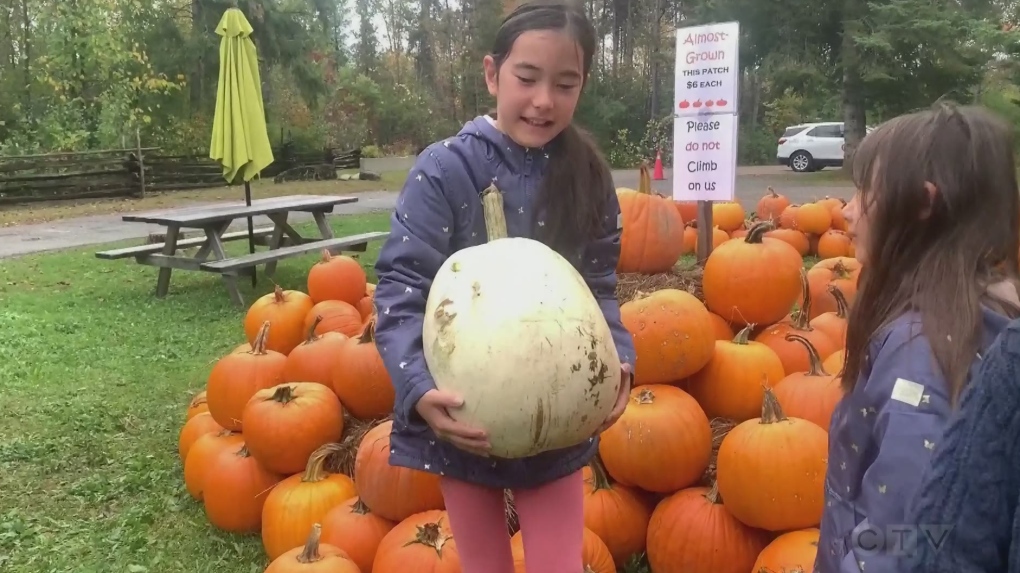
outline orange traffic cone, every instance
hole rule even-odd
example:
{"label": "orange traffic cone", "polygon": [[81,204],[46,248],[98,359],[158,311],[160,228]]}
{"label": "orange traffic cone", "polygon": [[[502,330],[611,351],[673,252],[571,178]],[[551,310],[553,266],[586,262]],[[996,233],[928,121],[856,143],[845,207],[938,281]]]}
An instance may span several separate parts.
{"label": "orange traffic cone", "polygon": [[653,180],[664,180],[663,164],[661,157],[661,152],[657,150],[654,167],[653,176]]}

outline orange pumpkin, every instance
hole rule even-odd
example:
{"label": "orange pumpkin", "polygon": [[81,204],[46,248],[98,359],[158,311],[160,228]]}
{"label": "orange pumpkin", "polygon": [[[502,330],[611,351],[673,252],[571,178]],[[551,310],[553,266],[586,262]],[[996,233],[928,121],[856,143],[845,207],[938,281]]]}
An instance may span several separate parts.
{"label": "orange pumpkin", "polygon": [[732,428],[722,441],[717,457],[716,470],[718,487],[727,508],[733,516],[748,526],[775,532],[817,526],[820,521],[824,504],[824,482],[827,464],[828,434],[814,423],[798,418],[787,418],[771,389],[766,389],[761,418],[745,421]]}
{"label": "orange pumpkin", "polygon": [[[208,411],[208,407],[206,395],[206,391],[203,390],[198,393],[192,398],[186,411],[186,421],[197,415]],[[250,345],[246,345],[250,351]]]}
{"label": "orange pumpkin", "polygon": [[242,430],[242,419],[245,406],[251,398],[260,390],[272,387],[282,382],[286,359],[285,355],[266,348],[267,339],[270,329],[270,322],[266,321],[255,340],[252,351],[245,353],[231,353],[218,360],[211,370],[207,382],[207,401],[210,413],[216,422],[226,429],[238,431]]}
{"label": "orange pumpkin", "polygon": [[813,571],[817,555],[820,530],[813,527],[805,529],[783,533],[777,537],[760,553],[751,570],[755,572],[801,572]]}
{"label": "orange pumpkin", "polygon": [[258,533],[261,529],[263,507],[269,493],[284,477],[266,469],[251,456],[246,446],[242,443],[220,452],[208,467],[203,484],[203,502],[207,519],[215,528],[234,533]]}
{"label": "orange pumpkin", "polygon": [[[728,233],[724,231],[717,226],[713,226],[712,233],[712,248],[713,250],[731,239]],[[698,240],[698,233],[695,231],[694,252],[697,252]]]}
{"label": "orange pumpkin", "polygon": [[769,541],[765,532],[749,527],[733,517],[720,500],[717,487],[695,487],[681,490],[664,499],[656,506],[649,523],[647,557],[652,570],[656,573],[745,573],[759,570],[750,568]]}
{"label": "orange pumpkin", "polygon": [[808,318],[812,303],[806,272],[800,270],[803,298],[802,306],[787,319],[768,327],[756,336],[755,340],[771,348],[779,357],[785,373],[806,372],[810,366],[809,355],[803,346],[786,338],[788,334],[796,334],[809,340],[820,356],[827,357],[840,348],[837,343],[825,332],[811,326]]}
{"label": "orange pumpkin", "polygon": [[668,272],[675,264],[683,251],[684,222],[672,200],[652,193],[650,176],[647,161],[640,166],[639,190],[620,188],[616,190],[622,217],[622,230],[617,271],[623,273],[635,272],[644,273]]}
{"label": "orange pumpkin", "polygon": [[392,421],[388,420],[367,432],[359,445],[355,459],[354,478],[362,500],[376,515],[398,523],[417,513],[446,508],[439,484],[439,475],[389,464],[390,443],[389,436],[392,429]]}
{"label": "orange pumpkin", "polygon": [[312,307],[305,319],[305,326],[317,334],[323,334],[327,332],[338,332],[350,338],[359,334],[364,326],[361,319],[361,313],[352,305],[343,301],[323,301]]}
{"label": "orange pumpkin", "polygon": [[786,197],[776,192],[773,187],[768,186],[766,194],[757,202],[756,213],[761,220],[772,221],[778,223],[782,214],[783,210],[791,204],[790,200]]}
{"label": "orange pumpkin", "polygon": [[807,420],[814,423],[827,432],[830,426],[832,414],[843,395],[839,377],[826,372],[816,351],[807,339],[790,333],[786,339],[802,344],[806,349],[810,358],[810,367],[808,371],[791,373],[775,385],[774,391],[777,399],[786,415]]}
{"label": "orange pumpkin", "polygon": [[296,547],[273,560],[263,573],[363,573],[344,551],[332,545],[320,542],[321,526],[315,523],[303,546]]}
{"label": "orange pumpkin", "polygon": [[364,321],[366,321],[372,317],[375,313],[374,302],[374,297],[370,295],[363,296],[355,306]]}
{"label": "orange pumpkin", "polygon": [[286,355],[303,341],[307,330],[304,326],[304,319],[313,305],[311,298],[307,294],[293,290],[283,290],[278,284],[272,292],[261,297],[252,304],[244,319],[244,329],[248,342],[254,346],[254,342],[265,322],[269,322],[273,326],[265,344],[266,348]]}
{"label": "orange pumpkin", "polygon": [[796,223],[796,228],[808,234],[819,235],[823,234],[831,228],[831,216],[830,209],[823,205],[816,202],[801,205],[796,211],[794,216]]}
{"label": "orange pumpkin", "polygon": [[304,472],[292,475],[281,481],[269,494],[265,501],[262,516],[262,539],[265,550],[271,560],[292,549],[300,546],[315,524],[320,523],[332,508],[356,496],[355,484],[348,476],[338,473],[329,473],[324,468],[327,458],[341,451],[339,444],[326,444],[315,451],[309,458]]}
{"label": "orange pumpkin", "polygon": [[392,411],[395,398],[395,390],[375,343],[374,334],[375,321],[371,319],[359,337],[350,339],[337,350],[330,377],[332,388],[350,414],[356,418],[366,420],[385,417]]}
{"label": "orange pumpkin", "polygon": [[344,550],[357,565],[362,573],[372,573],[374,560],[379,546],[383,538],[393,529],[396,524],[377,515],[369,510],[359,497],[355,496],[329,510],[322,520],[322,541]]}
{"label": "orange pumpkin", "polygon": [[712,330],[715,340],[732,340],[735,334],[729,323],[720,316],[714,313],[709,313],[712,321]]}
{"label": "orange pumpkin", "polygon": [[433,573],[461,573],[461,565],[454,538],[449,526],[449,518],[444,510],[430,510],[411,515],[399,522],[381,541],[372,568],[373,573],[406,573],[410,571],[417,571]]}
{"label": "orange pumpkin", "polygon": [[343,255],[333,255],[327,250],[323,250],[321,260],[314,264],[307,274],[307,284],[308,294],[314,303],[330,300],[338,300],[354,305],[365,295],[367,286],[367,275],[358,261],[351,257]]}
{"label": "orange pumpkin", "polygon": [[817,255],[823,259],[844,256],[848,256],[851,243],[851,239],[847,233],[841,230],[830,229],[821,235],[818,239],[816,250]]}
{"label": "orange pumpkin", "polygon": [[[586,527],[583,531],[581,561],[583,566],[582,573],[616,573],[617,569],[613,558],[608,548],[602,539],[595,533]],[[510,538],[511,552],[513,557],[515,573],[527,573],[526,566],[524,539],[522,533],[519,531]]]}
{"label": "orange pumpkin", "polygon": [[287,358],[282,378],[286,382],[316,382],[332,389],[332,372],[341,348],[348,339],[346,335],[336,332],[315,333],[315,329],[321,320],[318,315],[309,330],[305,341],[291,351]]}
{"label": "orange pumpkin", "polygon": [[[799,275],[803,264],[802,259],[795,249],[785,242],[765,237],[765,232],[772,227],[768,221],[755,224],[744,239],[729,241],[713,251],[705,263],[703,275],[703,290],[706,303],[711,311],[736,324],[765,324],[779,320],[786,314],[797,299],[800,291]],[[637,362],[639,369],[643,360]]]}
{"label": "orange pumpkin", "polygon": [[[320,384],[309,382],[286,383],[259,391],[250,399],[243,412],[243,429],[248,447],[254,457],[267,469],[286,475],[294,474],[306,468],[310,456],[322,445],[341,440],[344,426],[343,409],[340,401],[330,388]],[[302,539],[306,532],[301,532]]]}
{"label": "orange pumpkin", "polygon": [[841,373],[843,369],[845,360],[845,350],[841,349],[831,355],[823,361],[823,368],[826,372]]}
{"label": "orange pumpkin", "polygon": [[787,243],[796,249],[799,255],[803,257],[808,255],[811,247],[810,241],[807,235],[796,229],[778,228],[765,233],[765,238],[771,238],[780,240]]}
{"label": "orange pumpkin", "polygon": [[679,212],[684,223],[690,223],[697,220],[698,206],[698,201],[674,201],[674,204],[678,212]]}
{"label": "orange pumpkin", "polygon": [[682,254],[691,254],[696,252],[697,238],[698,232],[694,223],[690,222],[685,224],[683,235],[683,247]]}
{"label": "orange pumpkin", "polygon": [[634,366],[633,381],[634,385],[667,383],[682,379],[701,369],[711,358],[714,351],[711,316],[705,305],[692,294],[678,289],[662,289],[649,294],[642,294],[621,306],[622,323],[632,336],[637,356],[641,357]]}
{"label": "orange pumpkin", "polygon": [[646,534],[651,512],[648,506],[637,491],[629,487],[616,483],[611,483],[600,458],[597,453],[589,465],[584,468],[584,525],[605,542],[614,562],[624,564],[634,555],[644,552],[646,544]]}
{"label": "orange pumpkin", "polygon": [[842,292],[835,285],[829,284],[827,287],[828,292],[837,301],[837,310],[834,312],[827,312],[819,314],[813,318],[810,322],[811,327],[822,331],[827,334],[835,342],[840,349],[846,346],[846,340],[848,313],[848,304]]}
{"label": "orange pumpkin", "polygon": [[856,294],[861,265],[856,259],[849,256],[821,260],[811,267],[808,272],[808,276],[812,300],[812,309],[809,318],[813,318],[825,312],[832,312],[837,311],[838,307],[834,298],[828,290],[830,284],[836,286],[843,294],[849,308],[853,303]]}
{"label": "orange pumpkin", "polygon": [[780,216],[780,227],[784,228],[797,230],[798,228],[796,220],[796,214],[799,209],[800,205],[796,204],[792,204],[784,208]]}
{"label": "orange pumpkin", "polygon": [[649,385],[632,388],[629,401],[622,416],[600,436],[599,453],[610,476],[623,485],[637,487],[649,492],[670,493],[691,485],[698,481],[707,467],[712,449],[712,434],[709,420],[696,400],[678,387],[663,385]]}
{"label": "orange pumpkin", "polygon": [[184,463],[184,480],[187,491],[195,499],[200,501],[203,497],[205,476],[209,468],[221,453],[234,446],[243,444],[243,438],[240,433],[227,430],[204,434],[197,438],[188,450]]}
{"label": "orange pumpkin", "polygon": [[224,428],[216,422],[208,412],[204,412],[187,420],[180,432],[179,437],[179,456],[182,463],[186,460],[188,452],[196,440],[206,434],[222,432]]}
{"label": "orange pumpkin", "polygon": [[763,383],[773,385],[783,379],[785,375],[782,362],[773,350],[766,345],[748,340],[754,325],[750,325],[741,330],[732,340],[715,342],[715,353],[707,365],[689,378],[688,390],[702,407],[709,418],[722,417],[738,422],[759,417],[763,396]]}
{"label": "orange pumpkin", "polygon": [[716,201],[711,203],[713,220],[713,224],[722,230],[728,233],[732,232],[738,229],[744,224],[745,212],[741,204],[735,201]]}
{"label": "orange pumpkin", "polygon": [[359,335],[363,328],[363,323],[360,312],[351,304],[341,300],[328,300],[316,304],[308,313],[305,318],[305,331],[310,329],[316,334],[324,334],[328,332],[337,332],[349,338]]}

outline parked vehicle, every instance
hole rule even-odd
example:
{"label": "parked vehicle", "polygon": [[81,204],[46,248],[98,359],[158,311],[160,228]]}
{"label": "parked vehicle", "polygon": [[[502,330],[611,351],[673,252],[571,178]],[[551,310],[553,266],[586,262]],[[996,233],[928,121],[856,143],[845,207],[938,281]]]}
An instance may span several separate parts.
{"label": "parked vehicle", "polygon": [[788,127],[778,141],[777,152],[777,163],[790,167],[794,172],[810,172],[829,167],[842,167],[844,152],[844,122],[819,122],[817,123],[806,123]]}

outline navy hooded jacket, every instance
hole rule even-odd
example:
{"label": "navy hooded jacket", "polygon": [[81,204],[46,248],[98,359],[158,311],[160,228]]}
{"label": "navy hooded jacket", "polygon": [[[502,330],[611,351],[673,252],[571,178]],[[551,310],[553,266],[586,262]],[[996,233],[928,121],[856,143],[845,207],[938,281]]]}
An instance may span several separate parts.
{"label": "navy hooded jacket", "polygon": [[[419,155],[400,194],[391,219],[391,233],[381,250],[376,266],[378,281],[374,296],[378,316],[375,334],[378,348],[396,390],[390,464],[427,471],[491,488],[532,488],[570,474],[582,468],[597,451],[597,438],[572,447],[517,460],[486,458],[469,453],[438,439],[414,408],[420,397],[436,386],[424,360],[422,340],[423,315],[431,283],[443,262],[455,251],[484,243],[487,238],[479,193],[493,183],[502,191],[509,237],[532,237],[532,224],[543,225],[541,214],[533,213],[545,168],[550,160],[548,149],[524,149],[498,130],[487,116],[480,116],[467,123],[456,136],[431,145]],[[619,205],[615,193],[608,189],[591,192],[606,192],[610,198],[604,214],[604,234],[578,253],[560,253],[578,269],[600,305],[612,333],[622,363],[635,364],[632,337],[621,323],[619,305],[615,297],[616,267],[620,251]]]}

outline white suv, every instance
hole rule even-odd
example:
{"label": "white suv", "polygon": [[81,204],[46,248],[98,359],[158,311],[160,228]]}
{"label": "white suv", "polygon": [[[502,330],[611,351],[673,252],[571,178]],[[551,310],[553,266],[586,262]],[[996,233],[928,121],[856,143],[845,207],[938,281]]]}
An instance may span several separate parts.
{"label": "white suv", "polygon": [[828,167],[839,167],[843,165],[844,151],[844,122],[821,122],[819,123],[807,123],[788,127],[778,141],[777,160],[779,164],[791,167],[794,172],[809,172]]}

